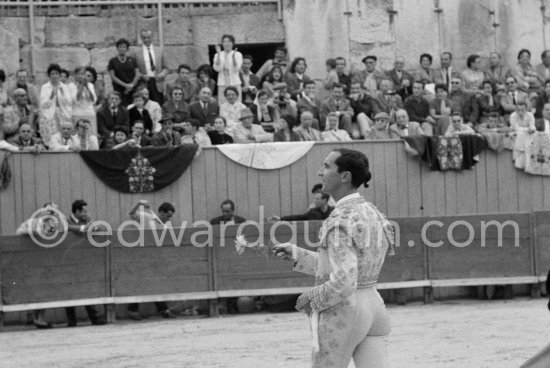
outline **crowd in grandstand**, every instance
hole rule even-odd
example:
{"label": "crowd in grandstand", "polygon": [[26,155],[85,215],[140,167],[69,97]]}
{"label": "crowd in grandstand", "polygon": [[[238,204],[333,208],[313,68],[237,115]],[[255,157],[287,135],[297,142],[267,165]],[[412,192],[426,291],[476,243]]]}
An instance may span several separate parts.
{"label": "crowd in grandstand", "polygon": [[541,63],[533,67],[530,50],[519,51],[517,64],[512,68],[505,67],[500,54],[490,53],[487,68],[483,69],[481,55],[470,55],[463,70],[453,63],[452,53],[443,52],[439,67],[434,67],[432,54],[421,54],[417,70],[406,69],[404,57],[396,57],[393,70],[383,71],[377,65],[377,57],[371,54],[363,58],[364,70],[348,74],[346,59],[342,57],[326,60],[327,74],[320,86],[307,75],[307,59],[297,56],[289,64],[285,47],[276,48],[274,56],[253,73],[253,57],[239,53],[232,35],[224,35],[211,65],[201,65],[193,78],[191,67],[185,63],[178,66],[176,79],[169,83],[165,80],[169,73],[162,49],[152,45],[152,31],[141,30],[142,45],[131,51],[129,42],[123,38],[116,42],[117,55],[109,60],[108,67],[114,90],[106,95],[104,86],[98,83],[97,72],[91,66],[78,66],[72,75],[58,64],[51,64],[47,70],[49,81],[38,88],[30,82],[29,73],[22,69],[17,72],[15,85],[7,87],[5,73],[0,69],[0,139],[8,149],[70,151],[152,146],[163,147],[197,142],[201,147],[220,144],[283,141],[349,141],[353,139],[392,139],[404,136],[473,134],[486,129],[499,128],[529,132],[550,130],[550,104],[546,107],[550,93],[550,51],[543,52]]}

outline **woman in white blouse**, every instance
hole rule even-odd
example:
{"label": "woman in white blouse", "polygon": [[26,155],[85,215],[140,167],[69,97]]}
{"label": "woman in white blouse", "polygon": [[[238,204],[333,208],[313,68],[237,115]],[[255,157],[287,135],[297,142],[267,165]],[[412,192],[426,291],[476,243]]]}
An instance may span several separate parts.
{"label": "woman in white blouse", "polygon": [[227,100],[220,105],[220,116],[226,119],[227,125],[227,130],[232,132],[234,127],[240,122],[241,111],[247,107],[240,101],[239,97],[239,93],[236,87],[230,86],[225,88],[224,93],[224,97]]}
{"label": "woman in white blouse", "polygon": [[61,75],[61,67],[57,64],[52,64],[47,68],[47,73],[50,81],[45,84],[41,87],[39,103],[39,127],[40,135],[45,145],[49,146],[52,135],[60,131],[60,126],[62,122],[72,121],[72,99],[68,86],[62,83],[60,79]]}
{"label": "woman in white blouse", "polygon": [[536,132],[534,115],[528,111],[527,103],[524,101],[519,101],[516,105],[516,111],[510,115],[510,128],[516,132],[516,136],[513,148],[513,161],[516,167],[521,169],[525,168],[525,146],[528,141],[529,136]]}
{"label": "woman in white blouse", "polygon": [[225,88],[232,86],[236,88],[238,92],[238,97],[240,100],[241,88],[241,82],[239,74],[243,60],[242,54],[235,49],[234,50],[235,38],[231,35],[222,35],[222,47],[216,44],[216,53],[214,57],[214,63],[213,67],[218,73],[218,79],[217,83],[218,87],[218,101],[220,105],[225,101],[225,96],[224,92]]}
{"label": "woman in white blouse", "polygon": [[70,91],[73,104],[73,122],[76,124],[79,120],[83,119],[90,122],[90,133],[97,136],[97,126],[96,115],[94,107],[97,97],[95,93],[95,89],[93,84],[89,82],[86,76],[86,70],[84,67],[80,67],[75,70],[75,83],[70,83],[68,86]]}

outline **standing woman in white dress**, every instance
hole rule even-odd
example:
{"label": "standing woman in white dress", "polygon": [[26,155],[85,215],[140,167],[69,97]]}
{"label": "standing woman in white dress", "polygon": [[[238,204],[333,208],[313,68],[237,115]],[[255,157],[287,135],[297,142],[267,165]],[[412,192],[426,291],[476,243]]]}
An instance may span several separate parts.
{"label": "standing woman in white dress", "polygon": [[218,102],[220,106],[225,100],[224,91],[226,87],[232,86],[237,88],[239,101],[241,98],[241,82],[239,74],[242,64],[243,58],[241,53],[234,49],[235,39],[233,35],[222,35],[222,47],[216,44],[216,53],[214,57],[214,70],[218,72],[218,79],[217,83],[218,87]]}
{"label": "standing woman in white dress", "polygon": [[90,121],[90,133],[97,136],[97,126],[96,115],[94,107],[97,97],[95,91],[94,85],[90,83],[86,75],[86,71],[85,67],[78,67],[75,71],[75,82],[68,85],[73,103],[72,107],[73,111],[73,123],[75,124],[82,119]]}
{"label": "standing woman in white dress", "polygon": [[52,135],[60,131],[60,126],[62,122],[72,121],[72,99],[68,86],[61,82],[61,67],[57,64],[50,64],[47,71],[50,81],[41,86],[39,104],[39,130],[41,138],[45,145],[49,146]]}

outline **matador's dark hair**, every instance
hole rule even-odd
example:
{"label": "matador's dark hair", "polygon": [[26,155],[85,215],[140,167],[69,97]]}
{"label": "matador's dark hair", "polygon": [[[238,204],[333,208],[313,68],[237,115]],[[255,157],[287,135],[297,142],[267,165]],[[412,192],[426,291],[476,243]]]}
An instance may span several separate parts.
{"label": "matador's dark hair", "polygon": [[365,154],[359,151],[349,149],[342,148],[333,150],[336,152],[340,152],[340,156],[335,161],[335,163],[338,167],[338,172],[350,171],[352,178],[352,185],[356,188],[363,185],[368,188],[368,183],[371,179],[372,175],[369,169],[369,161]]}

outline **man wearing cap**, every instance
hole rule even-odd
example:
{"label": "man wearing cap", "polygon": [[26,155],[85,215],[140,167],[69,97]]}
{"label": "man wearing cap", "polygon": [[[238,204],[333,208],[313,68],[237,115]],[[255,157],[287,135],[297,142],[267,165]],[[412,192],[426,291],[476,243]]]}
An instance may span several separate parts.
{"label": "man wearing cap", "polygon": [[387,139],[396,139],[400,136],[394,131],[389,129],[389,124],[390,118],[388,114],[384,112],[380,112],[375,115],[374,120],[374,124],[371,130],[367,134],[365,138],[370,140]]}
{"label": "man wearing cap", "polygon": [[349,100],[345,98],[345,86],[339,83],[334,83],[332,87],[332,96],[325,100],[321,106],[321,117],[322,121],[325,121],[329,113],[333,112],[337,114],[339,118],[339,128],[345,130],[348,134],[352,135],[352,117],[354,113]]}
{"label": "man wearing cap", "polygon": [[9,106],[4,109],[4,116],[3,123],[0,130],[0,138],[7,140],[16,135],[21,124],[28,122],[35,131],[37,128],[37,115],[36,110],[33,106],[28,104],[27,93],[24,89],[18,88],[13,91],[13,97],[15,101],[14,105]]}
{"label": "man wearing cap", "polygon": [[275,92],[274,93],[273,104],[279,116],[288,115],[294,116],[292,117],[297,118],[297,103],[291,99],[291,95],[288,91],[287,83],[283,82],[275,84],[273,88]]}
{"label": "man wearing cap", "polygon": [[371,94],[378,90],[378,86],[381,79],[385,75],[380,71],[376,69],[377,61],[377,57],[373,55],[368,55],[361,60],[366,65],[366,69],[357,73],[354,77],[353,80],[360,82],[362,86],[367,92]]}
{"label": "man wearing cap", "polygon": [[164,147],[170,147],[177,146],[181,145],[181,137],[179,133],[173,130],[174,118],[171,114],[166,114],[161,120],[161,130],[153,135],[151,142],[151,146]]}
{"label": "man wearing cap", "polygon": [[200,127],[200,122],[196,119],[191,118],[183,123],[184,134],[181,139],[181,144],[198,144],[200,148],[207,147],[212,145],[211,141],[209,137]]}
{"label": "man wearing cap", "polygon": [[246,108],[241,111],[240,122],[234,127],[234,139],[235,143],[248,143],[273,142],[273,133],[266,133],[264,129],[259,125],[253,124],[254,117],[250,109]]}
{"label": "man wearing cap", "polygon": [[218,103],[212,98],[212,91],[207,87],[203,87],[199,93],[199,101],[193,102],[189,106],[190,117],[199,120],[201,127],[209,126],[213,126],[214,120],[218,116],[220,111]]}

